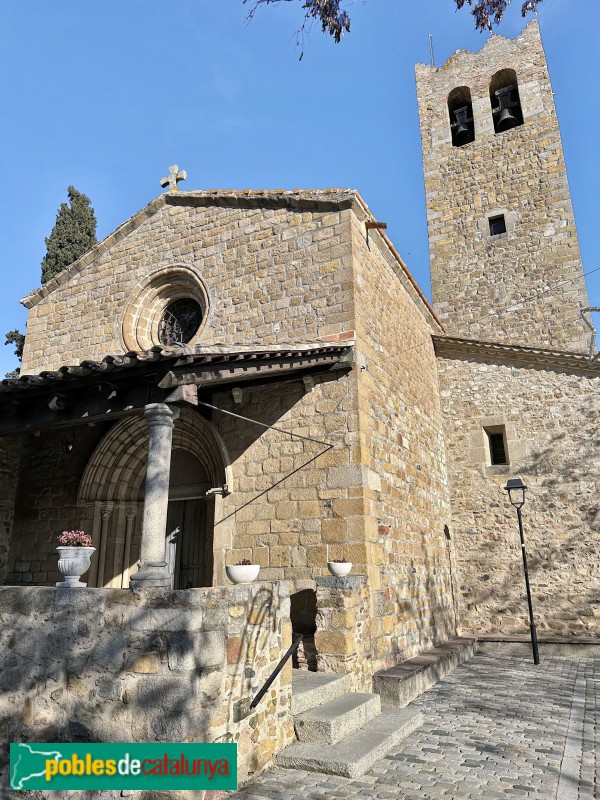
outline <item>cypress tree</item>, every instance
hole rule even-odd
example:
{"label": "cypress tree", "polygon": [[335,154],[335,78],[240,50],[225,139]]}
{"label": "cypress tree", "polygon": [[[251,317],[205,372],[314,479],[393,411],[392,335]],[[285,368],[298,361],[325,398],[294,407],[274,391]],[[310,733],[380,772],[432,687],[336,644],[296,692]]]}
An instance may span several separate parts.
{"label": "cypress tree", "polygon": [[67,191],[70,204],[62,203],[57,213],[56,222],[49,237],[45,238],[47,252],[41,264],[42,272],[41,280],[43,284],[80,257],[96,243],[96,227],[97,223],[94,211],[90,206],[90,199],[84,194],[77,191],[73,186],[69,186]]}
{"label": "cypress tree", "polygon": [[[15,354],[21,363],[23,352],[25,336],[19,331],[15,329],[6,333],[5,345],[15,344]],[[18,367],[11,372],[5,374],[5,378],[14,378],[19,377],[20,371],[20,367]]]}

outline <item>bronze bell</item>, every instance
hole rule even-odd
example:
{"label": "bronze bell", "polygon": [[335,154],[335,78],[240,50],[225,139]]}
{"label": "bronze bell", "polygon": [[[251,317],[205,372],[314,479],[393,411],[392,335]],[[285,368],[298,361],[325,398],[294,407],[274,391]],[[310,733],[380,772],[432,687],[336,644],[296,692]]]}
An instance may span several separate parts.
{"label": "bronze bell", "polygon": [[496,132],[502,132],[517,126],[518,122],[514,114],[511,109],[518,105],[512,100],[513,86],[508,86],[495,92],[499,104],[498,108],[494,110],[494,114],[499,114],[496,124]]}
{"label": "bronze bell", "polygon": [[499,118],[497,124],[497,130],[500,132],[504,131],[516,126],[516,120],[513,114],[510,109],[506,108],[501,110]]}
{"label": "bronze bell", "polygon": [[454,111],[455,122],[451,125],[453,132],[453,144],[456,146],[461,146],[474,140],[474,132],[472,126],[473,118],[469,116],[469,107],[465,106]]}

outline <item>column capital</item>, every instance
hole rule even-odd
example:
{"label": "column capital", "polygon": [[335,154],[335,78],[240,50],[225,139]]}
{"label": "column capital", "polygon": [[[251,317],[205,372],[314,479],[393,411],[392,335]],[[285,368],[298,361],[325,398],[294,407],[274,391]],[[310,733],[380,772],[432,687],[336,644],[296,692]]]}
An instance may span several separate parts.
{"label": "column capital", "polygon": [[179,408],[174,408],[164,403],[152,403],[144,406],[144,414],[147,419],[149,424],[164,424],[172,426],[174,421],[179,417]]}

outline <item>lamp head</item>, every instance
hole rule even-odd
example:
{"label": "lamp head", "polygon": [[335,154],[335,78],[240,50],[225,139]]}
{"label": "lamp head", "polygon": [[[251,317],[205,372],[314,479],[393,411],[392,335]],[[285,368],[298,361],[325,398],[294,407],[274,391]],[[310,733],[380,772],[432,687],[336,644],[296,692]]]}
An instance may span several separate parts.
{"label": "lamp head", "polygon": [[527,488],[521,478],[508,479],[507,484],[504,488],[509,494],[509,499],[511,504],[518,509],[522,507],[525,501],[525,492]]}

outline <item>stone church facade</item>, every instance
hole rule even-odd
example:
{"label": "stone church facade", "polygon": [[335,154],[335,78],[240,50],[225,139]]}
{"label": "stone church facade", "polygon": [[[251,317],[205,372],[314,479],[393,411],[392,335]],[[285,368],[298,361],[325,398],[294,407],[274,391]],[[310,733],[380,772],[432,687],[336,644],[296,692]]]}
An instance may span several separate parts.
{"label": "stone church facade", "polygon": [[[317,669],[350,673],[354,688],[369,689],[372,675],[464,632],[503,633],[527,631],[515,521],[503,488],[508,477],[521,475],[529,486],[525,515],[540,635],[599,636],[596,608],[600,589],[597,425],[600,363],[588,357],[590,335],[580,311],[588,305],[555,110],[537,22],[513,41],[493,36],[480,54],[457,53],[441,68],[417,66],[433,288],[432,307],[360,195],[354,190],[289,191],[178,191],[176,184],[58,276],[23,299],[29,313],[21,379],[1,383],[0,466],[0,610],[9,657],[4,688],[14,694],[1,716],[11,735],[109,736],[111,718],[134,724],[138,740],[231,739],[240,745],[241,778],[262,767],[292,738],[289,669],[274,686],[267,715],[240,713],[299,631],[314,636]],[[91,532],[96,550],[86,588],[68,599],[56,590],[56,533],[75,527]],[[224,568],[245,558],[260,566],[262,583],[232,588]],[[351,560],[358,584],[327,583],[327,561]],[[59,636],[63,651],[44,640],[49,629]],[[14,641],[14,630],[28,630],[29,644]],[[192,691],[192,711],[177,704]]]}

